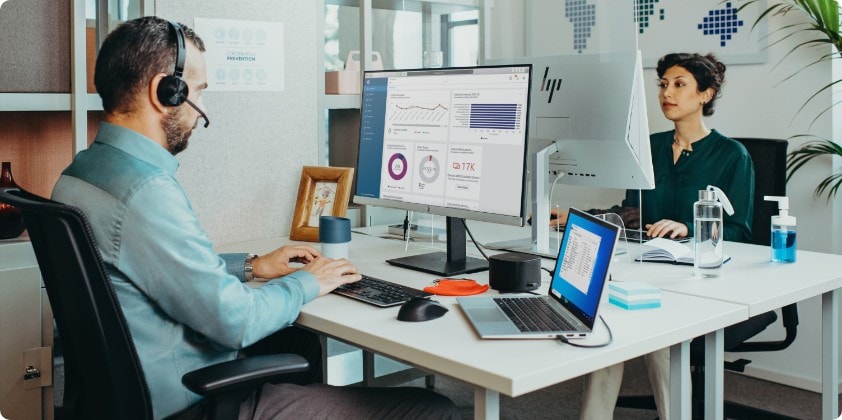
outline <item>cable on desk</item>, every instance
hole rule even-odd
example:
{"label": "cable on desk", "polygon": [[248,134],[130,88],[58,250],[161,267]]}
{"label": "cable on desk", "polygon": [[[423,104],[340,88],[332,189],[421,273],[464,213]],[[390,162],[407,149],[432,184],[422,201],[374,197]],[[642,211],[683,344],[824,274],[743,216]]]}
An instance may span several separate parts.
{"label": "cable on desk", "polygon": [[609,337],[607,342],[593,345],[589,345],[579,344],[573,342],[563,336],[558,336],[559,341],[570,345],[575,347],[586,348],[597,348],[604,347],[610,345],[613,341],[613,335],[611,330],[607,323],[601,315],[599,315],[599,318],[605,326],[608,332]]}

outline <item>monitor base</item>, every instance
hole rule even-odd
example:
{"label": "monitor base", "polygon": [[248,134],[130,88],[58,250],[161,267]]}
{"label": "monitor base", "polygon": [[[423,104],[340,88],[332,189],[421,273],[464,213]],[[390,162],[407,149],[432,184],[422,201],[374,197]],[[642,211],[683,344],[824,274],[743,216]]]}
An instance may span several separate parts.
{"label": "monitor base", "polygon": [[488,262],[484,259],[469,257],[465,257],[465,259],[451,260],[449,261],[445,252],[431,253],[397,258],[386,260],[387,263],[400,267],[447,277],[455,275],[483,271],[488,269]]}

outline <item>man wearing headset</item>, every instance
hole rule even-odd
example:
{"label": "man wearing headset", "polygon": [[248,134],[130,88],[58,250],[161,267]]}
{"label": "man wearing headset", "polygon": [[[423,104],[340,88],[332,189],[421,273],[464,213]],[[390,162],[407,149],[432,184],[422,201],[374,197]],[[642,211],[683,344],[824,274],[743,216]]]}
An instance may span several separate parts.
{"label": "man wearing headset", "polygon": [[[97,58],[94,81],[106,111],[94,144],[79,154],[61,176],[52,194],[55,200],[78,207],[87,215],[131,332],[149,386],[155,418],[202,413],[201,397],[187,390],[179,381],[185,372],[255,352],[297,353],[307,358],[312,369],[289,384],[265,385],[241,405],[240,418],[460,418],[460,411],[447,398],[422,388],[346,388],[321,385],[321,348],[316,334],[291,326],[303,305],[343,284],[360,280],[357,269],[346,260],[326,259],[310,246],[286,246],[262,256],[247,254],[216,255],[175,175],[178,163],[174,155],[186,149],[189,136],[201,118],[209,126],[200,93],[207,87],[203,42],[190,28],[155,17],[144,17],[121,24],[105,39]],[[251,288],[243,283],[254,278],[270,279],[261,288]],[[300,269],[289,265],[293,262],[305,264]]]}

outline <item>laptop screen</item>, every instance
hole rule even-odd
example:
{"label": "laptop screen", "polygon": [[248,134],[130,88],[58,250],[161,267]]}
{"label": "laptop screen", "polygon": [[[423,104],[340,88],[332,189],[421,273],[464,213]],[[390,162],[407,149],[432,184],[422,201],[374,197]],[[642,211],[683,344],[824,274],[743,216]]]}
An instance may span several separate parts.
{"label": "laptop screen", "polygon": [[619,227],[571,207],[552,280],[550,294],[589,327],[593,327],[597,309],[608,274],[608,270],[619,233]]}

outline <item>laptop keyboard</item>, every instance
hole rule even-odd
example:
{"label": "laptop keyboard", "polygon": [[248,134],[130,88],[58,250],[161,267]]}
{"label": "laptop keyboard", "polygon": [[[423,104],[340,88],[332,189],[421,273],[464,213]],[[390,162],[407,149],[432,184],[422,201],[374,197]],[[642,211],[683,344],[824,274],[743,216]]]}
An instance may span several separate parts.
{"label": "laptop keyboard", "polygon": [[362,281],[346,284],[334,289],[333,293],[348,297],[381,307],[386,307],[399,305],[414,297],[422,297],[431,296],[432,294],[413,288],[369,276],[363,275]]}
{"label": "laptop keyboard", "polygon": [[522,332],[566,331],[570,331],[574,329],[573,325],[563,318],[542,298],[493,298],[494,302],[500,307]]}

